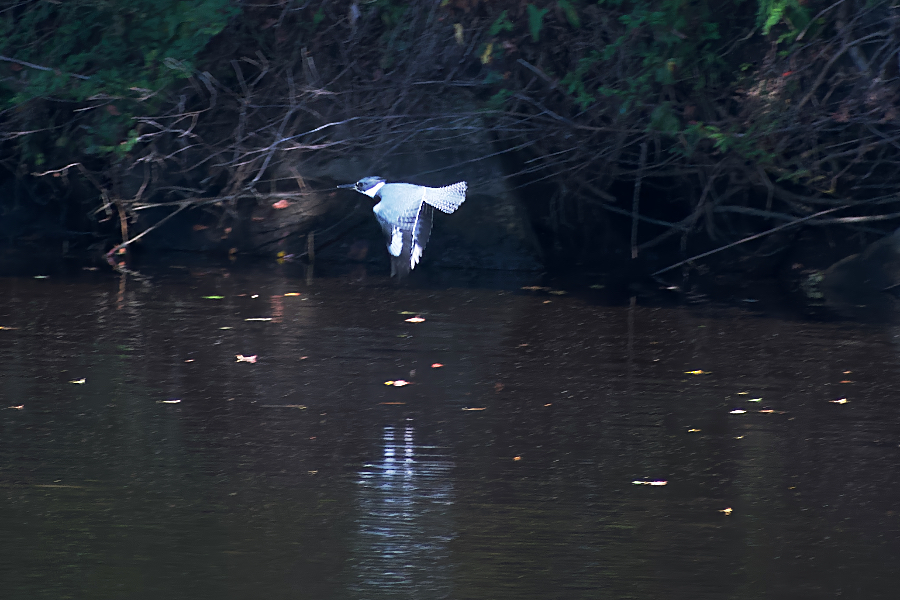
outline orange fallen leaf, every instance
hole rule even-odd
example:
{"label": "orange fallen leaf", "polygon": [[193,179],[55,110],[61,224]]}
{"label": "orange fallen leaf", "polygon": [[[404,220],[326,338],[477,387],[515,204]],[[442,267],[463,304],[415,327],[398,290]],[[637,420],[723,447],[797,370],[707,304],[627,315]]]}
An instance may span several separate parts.
{"label": "orange fallen leaf", "polygon": [[855,381],[848,380],[843,380],[838,383],[845,384],[855,383],[853,382]]}
{"label": "orange fallen leaf", "polygon": [[237,362],[244,362],[253,363],[257,362],[257,355],[247,356],[240,354],[236,355]]}
{"label": "orange fallen leaf", "polygon": [[19,410],[23,410],[24,409],[24,405],[14,405],[16,406],[12,406],[6,407],[9,409]]}
{"label": "orange fallen leaf", "polygon": [[515,461],[519,461],[521,460],[521,456],[516,456],[512,459]]}
{"label": "orange fallen leaf", "polygon": [[276,209],[284,209],[290,206],[290,203],[286,200],[282,199],[272,204],[272,207]]}
{"label": "orange fallen leaf", "polygon": [[289,293],[285,293],[284,296],[287,297],[296,297],[302,295],[299,293],[295,292],[291,292]]}
{"label": "orange fallen leaf", "polygon": [[431,366],[431,368],[440,368],[444,366],[443,364],[439,363],[432,363]]}

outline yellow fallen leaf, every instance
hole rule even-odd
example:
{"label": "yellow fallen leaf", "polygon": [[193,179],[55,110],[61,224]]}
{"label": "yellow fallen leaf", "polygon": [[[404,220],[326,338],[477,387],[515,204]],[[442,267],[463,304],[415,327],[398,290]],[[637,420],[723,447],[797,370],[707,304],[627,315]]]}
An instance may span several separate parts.
{"label": "yellow fallen leaf", "polygon": [[86,383],[86,379],[84,378],[76,380],[71,380],[70,383],[75,384],[84,384]]}
{"label": "yellow fallen leaf", "polygon": [[291,292],[289,293],[285,293],[284,296],[287,297],[296,297],[302,295],[299,293],[295,292]]}
{"label": "yellow fallen leaf", "polygon": [[753,402],[761,402],[762,400],[761,396],[760,398],[757,398],[749,399],[746,401]]}
{"label": "yellow fallen leaf", "polygon": [[494,43],[488,43],[485,50],[482,54],[480,58],[482,64],[488,64],[491,60],[493,49]]}
{"label": "yellow fallen leaf", "polygon": [[684,373],[686,374],[697,375],[709,374],[711,372],[700,370],[696,370],[692,371],[688,371]]}
{"label": "yellow fallen leaf", "polygon": [[176,404],[181,402],[181,400],[179,399],[173,399],[171,400],[166,400],[160,401],[160,403],[169,404]]}
{"label": "yellow fallen leaf", "polygon": [[398,387],[402,387],[410,384],[410,382],[400,379],[402,380],[385,381],[385,385]]}
{"label": "yellow fallen leaf", "polygon": [[737,395],[749,395],[749,392],[744,391],[742,392],[738,392]]}
{"label": "yellow fallen leaf", "polygon": [[849,402],[847,399],[848,398],[842,398],[840,399],[829,401],[831,403],[841,404],[845,404]]}
{"label": "yellow fallen leaf", "polygon": [[721,512],[726,515],[730,515],[733,511],[733,509],[729,507],[728,508],[722,509],[721,509],[717,512]]}
{"label": "yellow fallen leaf", "polygon": [[694,428],[692,429],[687,430],[688,433],[697,432],[701,432],[701,429]]}

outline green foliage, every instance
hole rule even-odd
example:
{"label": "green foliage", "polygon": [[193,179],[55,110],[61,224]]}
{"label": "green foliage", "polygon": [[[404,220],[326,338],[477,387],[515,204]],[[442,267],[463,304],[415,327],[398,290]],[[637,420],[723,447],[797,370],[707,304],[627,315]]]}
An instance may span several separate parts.
{"label": "green foliage", "polygon": [[578,13],[572,3],[567,0],[558,0],[557,4],[563,12],[571,26],[577,29],[581,27],[581,22]]}
{"label": "green foliage", "polygon": [[583,110],[595,101],[595,97],[589,92],[583,78],[593,66],[601,60],[600,54],[593,50],[589,56],[579,60],[577,68],[575,70],[568,73],[561,79],[560,83],[569,94],[575,96],[575,100]]}
{"label": "green foliage", "polygon": [[763,35],[767,35],[775,25],[783,20],[788,26],[790,31],[780,36],[778,41],[791,40],[808,24],[810,18],[806,9],[800,5],[799,0],[758,0],[757,26],[761,28]]}
{"label": "green foliage", "polygon": [[84,139],[71,141],[90,153],[124,152],[133,148],[137,135],[128,131],[134,111],[153,107],[153,95],[179,79],[191,76],[198,55],[212,38],[220,32],[239,10],[233,0],[131,0],[125,3],[106,0],[71,0],[52,2],[40,1],[20,2],[17,10],[0,11],[0,54],[44,68],[16,67],[16,75],[0,83],[0,108],[6,109],[42,98],[79,102],[104,100],[117,102],[108,111],[96,110],[81,128]]}
{"label": "green foliage", "polygon": [[543,16],[550,10],[546,8],[540,9],[529,3],[527,7],[529,31],[534,42],[538,42],[543,23]]}
{"label": "green foliage", "polygon": [[507,16],[508,11],[504,10],[491,26],[488,31],[488,35],[492,37],[496,36],[501,32],[508,32],[513,30],[513,25]]}

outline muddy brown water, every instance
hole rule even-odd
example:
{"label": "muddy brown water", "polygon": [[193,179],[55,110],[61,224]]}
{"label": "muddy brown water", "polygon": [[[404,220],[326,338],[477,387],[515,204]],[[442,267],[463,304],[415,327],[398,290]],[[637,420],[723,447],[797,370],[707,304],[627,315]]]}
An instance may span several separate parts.
{"label": "muddy brown water", "polygon": [[314,279],[271,268],[251,272],[173,264],[149,271],[144,282],[103,272],[0,278],[0,593],[4,599],[82,598],[545,599],[895,598],[900,577],[900,455],[898,330],[887,326],[774,318],[751,305],[664,307],[636,299],[613,305],[587,294],[521,290],[521,281],[492,285],[395,286],[384,280]]}

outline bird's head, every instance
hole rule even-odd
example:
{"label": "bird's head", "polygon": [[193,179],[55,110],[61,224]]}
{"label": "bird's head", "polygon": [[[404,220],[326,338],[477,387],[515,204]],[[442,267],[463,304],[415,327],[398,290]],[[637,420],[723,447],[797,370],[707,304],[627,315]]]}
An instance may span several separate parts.
{"label": "bird's head", "polygon": [[364,178],[353,184],[347,184],[338,186],[338,188],[353,189],[359,192],[374,198],[376,193],[378,192],[385,183],[385,179],[377,176],[370,176]]}

